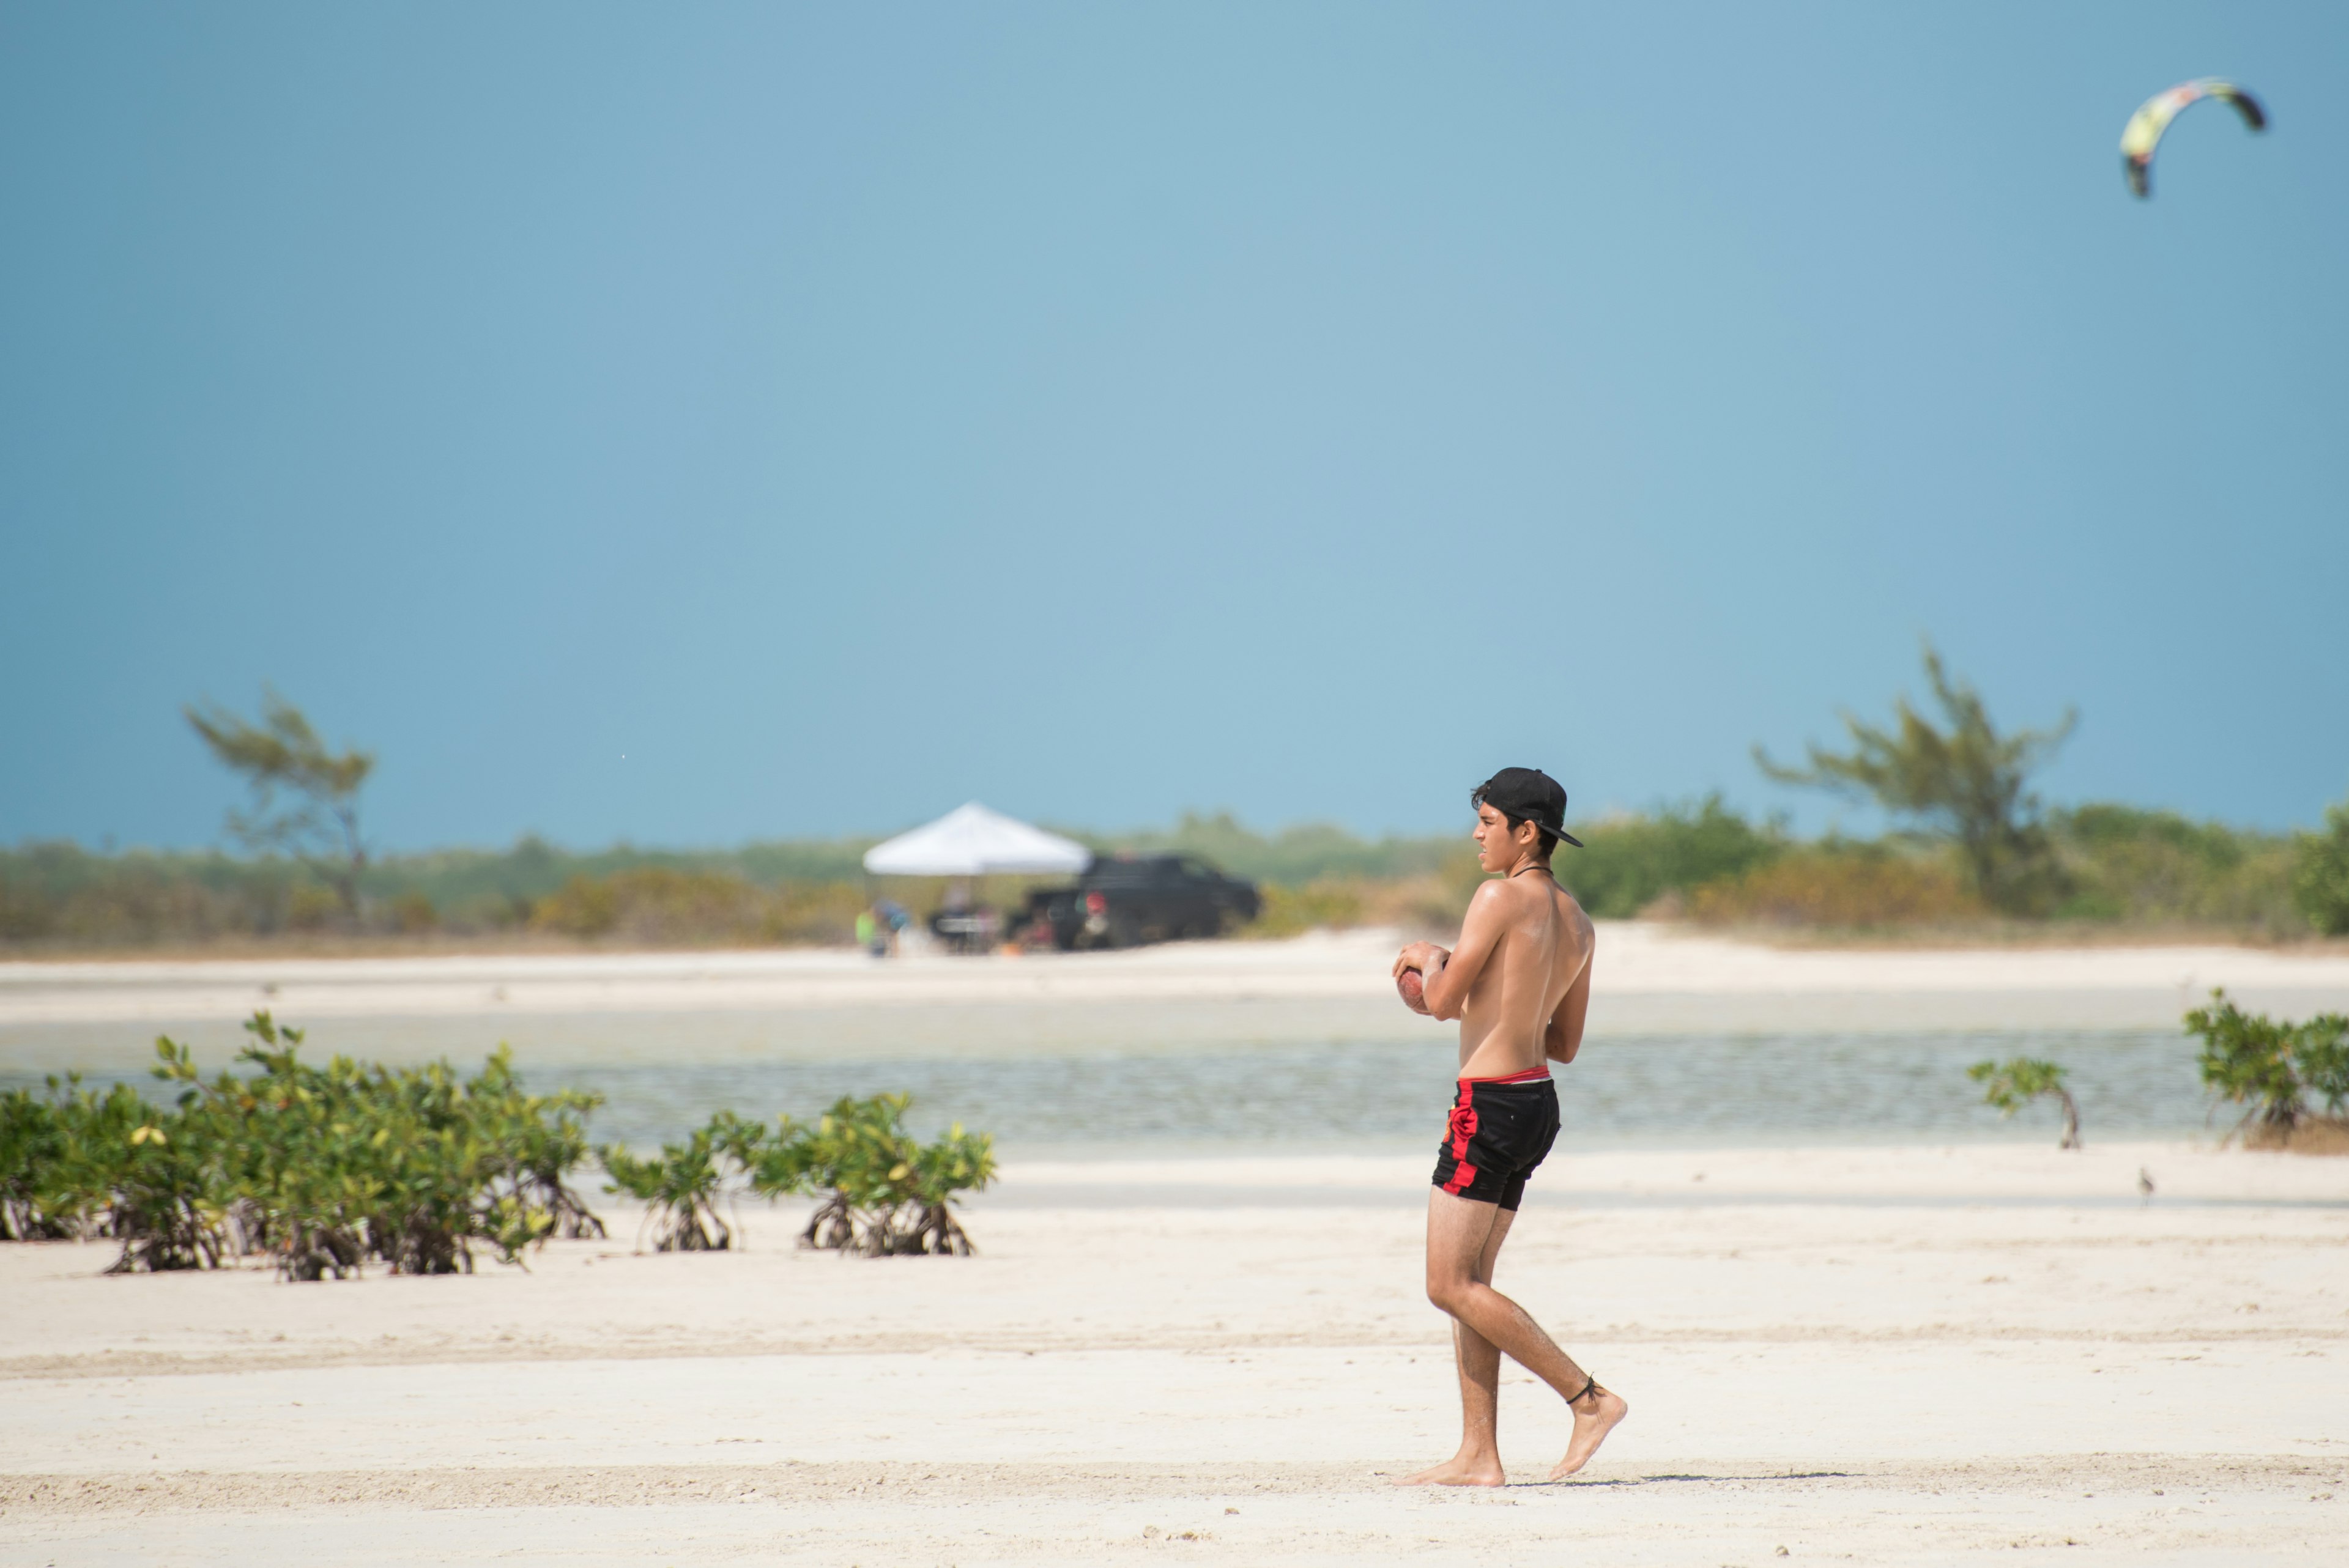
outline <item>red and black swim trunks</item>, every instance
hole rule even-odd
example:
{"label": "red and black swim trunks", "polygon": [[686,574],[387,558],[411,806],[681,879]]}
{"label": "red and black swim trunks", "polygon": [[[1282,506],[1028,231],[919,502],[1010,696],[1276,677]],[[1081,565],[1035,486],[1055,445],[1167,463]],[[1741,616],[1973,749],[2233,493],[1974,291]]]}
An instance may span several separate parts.
{"label": "red and black swim trunks", "polygon": [[1502,1078],[1462,1078],[1440,1147],[1433,1184],[1452,1194],[1513,1211],[1519,1207],[1526,1179],[1548,1154],[1561,1126],[1555,1085],[1546,1066]]}

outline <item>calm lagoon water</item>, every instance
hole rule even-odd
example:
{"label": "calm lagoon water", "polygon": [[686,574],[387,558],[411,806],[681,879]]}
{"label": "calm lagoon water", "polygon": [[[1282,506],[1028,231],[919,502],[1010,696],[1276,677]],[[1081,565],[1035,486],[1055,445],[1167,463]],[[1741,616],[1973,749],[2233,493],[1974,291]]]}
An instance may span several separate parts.
{"label": "calm lagoon water", "polygon": [[[1050,1057],[875,1058],[578,1068],[565,1080],[607,1097],[598,1124],[633,1144],[659,1140],[725,1105],[744,1114],[807,1113],[843,1095],[904,1089],[915,1095],[915,1120],[926,1128],[955,1121],[993,1132],[1005,1152],[1073,1157],[1151,1153],[1413,1149],[1436,1138],[1451,1097],[1452,1047],[1423,1040]],[[1591,1045],[1558,1078],[1567,1138],[1576,1143],[1631,1146],[2053,1139],[2058,1114],[2049,1104],[2006,1120],[1982,1102],[1966,1066],[1989,1057],[2040,1055],[2066,1067],[2089,1138],[2184,1136],[2204,1130],[2209,1106],[2196,1072],[2194,1046],[2168,1033],[1656,1039]]]}
{"label": "calm lagoon water", "polygon": [[[1112,1044],[945,1050],[862,1042],[854,1050],[761,1050],[717,1032],[710,1021],[678,1019],[634,1037],[626,1054],[596,1047],[585,1020],[574,1043],[552,1021],[516,1054],[532,1088],[577,1087],[604,1095],[595,1135],[641,1148],[676,1136],[723,1106],[746,1116],[813,1115],[839,1096],[902,1089],[915,1095],[914,1122],[926,1130],[955,1121],[993,1132],[1006,1154],[1075,1158],[1148,1154],[1418,1150],[1437,1136],[1450,1095],[1454,1046],[1428,1032],[1409,1039],[1152,1044],[1133,1026]],[[1965,1068],[1982,1058],[2031,1054],[2067,1068],[2089,1139],[2191,1136],[2211,1125],[2191,1042],[2172,1031],[1837,1035],[1597,1038],[1558,1077],[1568,1146],[1749,1145],[1776,1143],[2053,1140],[2057,1112],[2044,1102],[2006,1121],[1983,1103]],[[460,1063],[479,1059],[487,1028],[438,1020],[333,1033],[333,1047],[405,1059],[444,1052]],[[20,1051],[0,1088],[39,1083]],[[90,1072],[94,1084],[122,1077],[161,1089],[141,1072]],[[198,1048],[207,1065],[228,1059],[228,1040]],[[109,1053],[126,1068],[136,1055]]]}

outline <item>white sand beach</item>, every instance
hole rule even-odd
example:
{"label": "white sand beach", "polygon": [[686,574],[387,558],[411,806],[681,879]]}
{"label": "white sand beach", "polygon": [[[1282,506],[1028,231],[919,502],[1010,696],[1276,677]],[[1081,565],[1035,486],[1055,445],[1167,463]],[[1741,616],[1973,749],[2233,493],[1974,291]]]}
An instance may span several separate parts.
{"label": "white sand beach", "polygon": [[[795,1250],[791,1212],[745,1212],[748,1248],[721,1255],[642,1255],[624,1211],[609,1241],[554,1243],[520,1270],[286,1286],[262,1271],[101,1278],[106,1245],[0,1245],[0,1563],[808,1563],[840,1565],[1149,1562],[1753,1564],[1812,1557],[1866,1563],[2316,1563],[2349,1560],[2349,1439],[2340,1365],[2349,1355],[2349,1161],[2242,1152],[2203,1140],[2027,1145],[1576,1150],[1571,1122],[1513,1238],[1499,1278],[1633,1407],[1586,1477],[1539,1485],[1567,1434],[1556,1400],[1511,1369],[1502,1431],[1515,1484],[1495,1494],[1397,1491],[1391,1479],[1449,1453],[1457,1420],[1445,1326],[1419,1288],[1427,1160],[1417,1156],[1025,1159],[968,1209],[977,1258],[852,1261]],[[0,982],[8,1067],[130,1057],[160,1021],[194,1020],[224,1039],[252,1005],[337,1026],[400,1016],[553,1020],[533,1048],[555,1060],[582,1021],[734,1011],[812,1050],[857,1016],[933,1021],[940,1037],[1050,1041],[1139,1015],[1171,1037],[1393,1026],[1380,932],[1282,944],[1192,945],[1095,958],[874,963],[836,954],[6,966]],[[2165,1027],[2211,983],[2287,1010],[2349,1006],[2349,960],[2220,948],[1784,954],[1623,925],[1605,930],[1593,1049],[1669,1027],[1947,1029],[1956,1017]]]}
{"label": "white sand beach", "polygon": [[[893,1043],[986,1050],[1053,1046],[1117,1031],[1145,1016],[1156,1038],[1177,1041],[1315,1039],[1395,1030],[1399,1016],[1385,970],[1400,938],[1392,931],[1364,930],[1272,943],[1184,943],[1123,953],[880,961],[837,950],[404,958],[0,964],[0,1071],[53,1066],[57,1041],[70,1042],[82,1067],[143,1066],[153,1031],[168,1027],[205,1046],[233,1045],[237,1021],[259,1006],[299,1023],[467,1018],[556,1057],[595,1030],[581,1021],[724,1016],[741,1021],[759,1049],[832,1049],[883,1030]],[[2349,1007],[2349,954],[2206,945],[1914,951],[1778,950],[1644,923],[1602,923],[1590,1025],[1595,1036],[1618,1038],[1693,1032],[2168,1027],[2219,985],[2250,1005],[2292,1015]],[[372,1053],[397,1057],[404,1040],[394,1031],[367,1039]]]}
{"label": "white sand beach", "polygon": [[102,1246],[0,1247],[7,1419],[0,1425],[0,1563],[982,1563],[1454,1562],[1756,1564],[1785,1556],[1871,1563],[2322,1563],[2349,1558],[2349,1447],[2339,1367],[2349,1355],[2349,1162],[2159,1144],[2057,1150],[2014,1148],[1559,1155],[1537,1183],[1501,1275],[1634,1409],[1578,1481],[1539,1485],[1567,1431],[1556,1399],[1510,1369],[1502,1427],[1515,1485],[1495,1494],[1396,1491],[1392,1477],[1448,1453],[1456,1420],[1444,1323],[1419,1295],[1420,1161],[1392,1160],[1093,1162],[1020,1169],[970,1211],[978,1258],[864,1261],[794,1251],[790,1213],[748,1214],[749,1250],[719,1255],[638,1255],[624,1222],[610,1242],[554,1244],[525,1272],[282,1286],[261,1272],[102,1279]]}

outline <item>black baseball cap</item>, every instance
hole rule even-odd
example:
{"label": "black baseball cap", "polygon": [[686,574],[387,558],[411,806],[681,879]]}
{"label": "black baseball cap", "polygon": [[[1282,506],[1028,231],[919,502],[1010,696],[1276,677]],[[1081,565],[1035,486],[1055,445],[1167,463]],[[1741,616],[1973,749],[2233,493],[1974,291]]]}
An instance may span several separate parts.
{"label": "black baseball cap", "polygon": [[1530,820],[1544,832],[1576,848],[1584,847],[1581,841],[1564,830],[1563,820],[1568,798],[1564,788],[1540,769],[1513,767],[1501,769],[1471,793],[1472,804],[1489,804],[1515,821]]}

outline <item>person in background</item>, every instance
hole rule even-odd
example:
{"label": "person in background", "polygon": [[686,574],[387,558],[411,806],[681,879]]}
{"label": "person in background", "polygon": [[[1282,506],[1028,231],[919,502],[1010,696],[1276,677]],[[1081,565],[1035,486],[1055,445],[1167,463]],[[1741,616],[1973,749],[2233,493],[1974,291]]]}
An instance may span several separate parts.
{"label": "person in background", "polygon": [[874,908],[868,907],[860,911],[855,919],[854,927],[857,944],[874,957],[885,956],[887,947],[879,935],[880,928]]}
{"label": "person in background", "polygon": [[891,957],[900,956],[903,934],[911,923],[910,912],[894,900],[883,899],[875,907],[885,934],[886,954]]}

